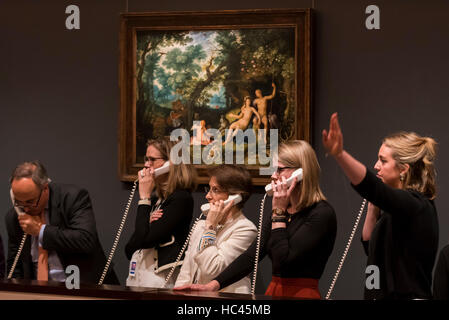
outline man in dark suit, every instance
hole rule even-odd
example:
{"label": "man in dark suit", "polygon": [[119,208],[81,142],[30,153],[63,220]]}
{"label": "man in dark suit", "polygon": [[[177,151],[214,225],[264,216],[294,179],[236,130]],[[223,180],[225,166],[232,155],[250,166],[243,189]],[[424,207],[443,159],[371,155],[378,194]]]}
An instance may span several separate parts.
{"label": "man in dark suit", "polygon": [[[87,191],[76,186],[50,182],[45,169],[38,161],[23,163],[16,167],[12,174],[10,181],[11,187],[11,196],[14,202],[14,208],[8,211],[5,219],[8,235],[8,244],[7,267],[8,273],[11,268],[24,233],[28,235],[21,254],[13,274],[15,278],[62,281],[66,279],[65,269],[70,265],[79,267],[80,283],[89,283],[96,284],[100,278],[106,259],[97,235],[95,219],[89,195]],[[104,283],[115,284],[119,283],[115,274],[110,267],[110,271],[106,277]]]}

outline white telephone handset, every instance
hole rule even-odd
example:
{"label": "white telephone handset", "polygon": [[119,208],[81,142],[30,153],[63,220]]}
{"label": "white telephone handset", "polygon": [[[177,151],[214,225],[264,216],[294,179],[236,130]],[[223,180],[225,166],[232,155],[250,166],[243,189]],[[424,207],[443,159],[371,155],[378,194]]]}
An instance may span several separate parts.
{"label": "white telephone handset", "polygon": [[[156,177],[169,172],[170,167],[170,163],[171,162],[167,161],[163,164],[164,165],[159,168],[154,169],[154,176]],[[139,175],[141,175],[142,169],[140,172],[139,170]]]}
{"label": "white telephone handset", "polygon": [[169,172],[170,164],[170,162],[168,161],[166,161],[163,166],[154,170],[154,174],[156,177]]}
{"label": "white telephone handset", "polygon": [[10,189],[10,195],[13,206],[17,214],[20,215],[25,214],[25,212],[20,208],[16,206],[15,205],[15,200],[14,195],[12,191],[12,189]]}
{"label": "white telephone handset", "polygon": [[[228,205],[232,200],[234,204],[235,205],[243,200],[240,194],[236,194],[234,195],[230,195],[227,200],[224,201],[224,206]],[[204,215],[208,215],[207,214],[210,208],[210,204],[208,203],[201,205],[201,210]]]}
{"label": "white telephone handset", "polygon": [[[295,178],[298,182],[302,180],[303,176],[303,170],[304,169],[300,168],[295,171],[292,174],[286,181],[287,186],[289,187],[292,183]],[[266,185],[265,190],[268,195],[271,196],[273,195],[272,185],[271,184],[267,184],[269,185]]]}

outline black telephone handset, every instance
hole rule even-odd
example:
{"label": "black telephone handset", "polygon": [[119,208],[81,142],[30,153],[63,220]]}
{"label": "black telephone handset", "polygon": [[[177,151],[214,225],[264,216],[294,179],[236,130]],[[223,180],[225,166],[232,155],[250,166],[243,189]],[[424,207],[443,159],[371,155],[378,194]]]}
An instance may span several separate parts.
{"label": "black telephone handset", "polygon": [[[113,244],[107,261],[105,267],[98,283],[98,285],[102,285],[105,278],[113,257],[119,241],[122,231],[126,221],[127,217],[137,186],[139,179],[136,179],[133,184],[133,188],[132,189],[125,209],[123,215],[122,220],[120,224]],[[161,167],[154,170],[154,176],[156,177],[169,172],[170,166],[170,162],[166,161]],[[143,171],[139,171],[137,175],[141,175]]]}

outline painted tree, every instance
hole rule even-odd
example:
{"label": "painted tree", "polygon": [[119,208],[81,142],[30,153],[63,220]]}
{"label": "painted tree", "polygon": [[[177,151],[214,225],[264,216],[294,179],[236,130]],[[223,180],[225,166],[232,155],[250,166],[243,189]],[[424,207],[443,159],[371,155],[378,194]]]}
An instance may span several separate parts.
{"label": "painted tree", "polygon": [[283,29],[247,29],[241,30],[241,45],[243,49],[241,55],[240,69],[242,78],[252,83],[269,84],[274,81],[278,89],[276,95],[283,94],[282,101],[285,101],[285,109],[281,110],[277,110],[279,114],[283,112],[283,123],[280,136],[282,140],[288,140],[293,136],[294,132],[295,104],[295,85],[294,34],[290,27]]}
{"label": "painted tree", "polygon": [[139,32],[138,37],[136,55],[136,79],[137,85],[136,92],[137,98],[136,105],[138,122],[146,123],[151,122],[150,115],[154,113],[155,102],[154,97],[154,83],[156,67],[163,55],[167,53],[160,49],[175,44],[184,45],[191,41],[187,32],[153,32]]}

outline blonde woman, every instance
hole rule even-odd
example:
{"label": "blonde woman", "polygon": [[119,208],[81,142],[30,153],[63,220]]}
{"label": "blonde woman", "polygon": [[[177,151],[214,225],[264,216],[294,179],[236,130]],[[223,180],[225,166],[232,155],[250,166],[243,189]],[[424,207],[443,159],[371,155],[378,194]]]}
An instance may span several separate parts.
{"label": "blonde woman", "polygon": [[[252,190],[251,176],[248,170],[243,167],[232,165],[221,165],[210,169],[209,174],[210,178],[209,185],[206,189],[206,198],[209,202],[211,207],[205,220],[200,220],[192,234],[183,264],[175,285],[175,289],[180,289],[184,286],[194,283],[204,284],[209,282],[222,271],[250,245],[256,237],[257,229],[254,224],[243,215],[242,210],[244,204],[251,194]],[[248,276],[220,290],[224,292],[237,293],[250,293],[251,284]],[[231,195],[241,194],[242,201],[236,204],[232,202],[225,206],[224,202]]]}
{"label": "blonde woman", "polygon": [[[277,165],[277,169],[271,178],[273,186],[272,211],[265,215],[263,224],[259,260],[268,254],[272,261],[272,280],[267,290],[266,295],[316,299],[320,299],[321,295],[318,288],[318,283],[334,245],[337,225],[335,212],[324,196],[319,185],[320,168],[315,153],[309,144],[304,141],[290,141],[280,145]],[[253,269],[256,250],[256,240],[251,246],[220,274],[215,279],[204,285],[196,284],[189,286],[193,290],[216,291],[233,283],[248,275]],[[303,181],[295,182],[289,187],[282,183],[298,168],[303,168]]]}
{"label": "blonde woman", "polygon": [[376,175],[367,170],[366,167],[343,149],[343,137],[336,113],[331,116],[329,131],[323,130],[323,143],[328,153],[334,157],[358,193],[369,201],[368,209],[362,233],[362,239],[368,258],[367,265],[378,267],[380,278],[379,284],[365,288],[365,299],[431,299],[432,271],[438,247],[438,225],[437,212],[433,201],[436,196],[434,160],[436,155],[436,143],[432,138],[420,136],[412,132],[403,132],[386,137],[383,141],[378,153],[378,159],[375,165]]}
{"label": "blonde woman", "polygon": [[[164,287],[165,278],[173,265],[185,241],[188,234],[193,211],[193,199],[191,193],[195,188],[196,173],[193,167],[182,163],[178,165],[170,164],[168,173],[155,176],[155,170],[162,167],[165,162],[169,161],[170,153],[173,143],[167,139],[148,140],[145,158],[145,167],[139,173],[139,194],[140,198],[137,213],[134,233],[125,248],[126,255],[130,261],[129,274],[126,282],[127,286],[156,287]],[[166,286],[173,286],[178,271],[177,269]]]}

